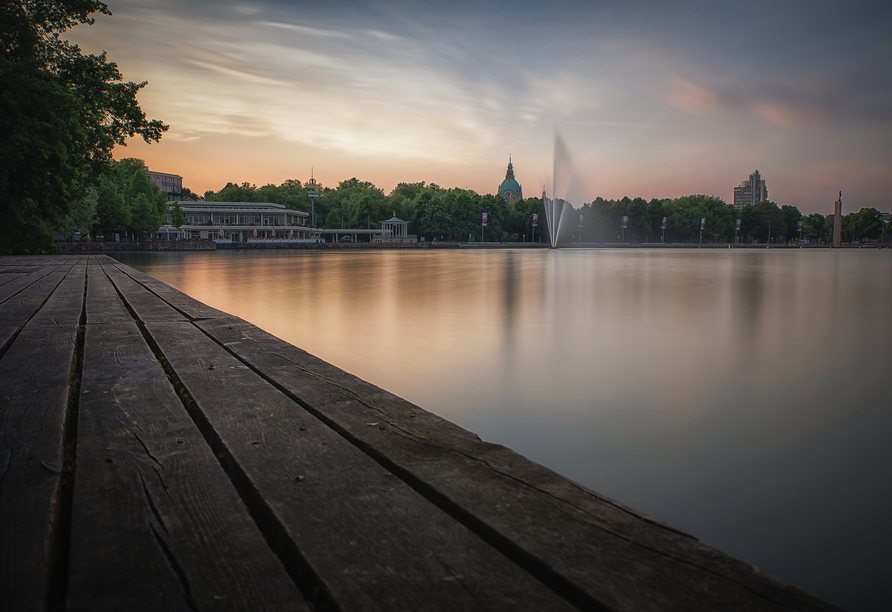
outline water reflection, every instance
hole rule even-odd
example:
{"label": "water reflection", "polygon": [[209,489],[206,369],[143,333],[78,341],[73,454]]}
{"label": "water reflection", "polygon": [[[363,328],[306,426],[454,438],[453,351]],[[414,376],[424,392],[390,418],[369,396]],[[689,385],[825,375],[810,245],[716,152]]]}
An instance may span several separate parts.
{"label": "water reflection", "polygon": [[892,344],[892,258],[888,251],[741,251],[536,251],[199,253],[127,255],[120,259],[218,308],[238,315],[331,362],[605,494],[637,507],[777,576],[851,610],[888,609],[887,595],[880,585],[892,572],[887,550],[892,544],[884,519],[892,510],[892,418],[888,398],[889,348]]}

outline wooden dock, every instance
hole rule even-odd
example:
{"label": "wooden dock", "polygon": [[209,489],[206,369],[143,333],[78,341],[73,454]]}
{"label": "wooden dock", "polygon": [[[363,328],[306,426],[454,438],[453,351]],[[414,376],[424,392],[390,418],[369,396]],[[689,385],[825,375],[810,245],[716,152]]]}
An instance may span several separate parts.
{"label": "wooden dock", "polygon": [[242,320],[210,307],[103,255],[0,258],[0,610],[179,610],[188,611],[265,610],[399,611],[544,610],[688,611],[695,610],[836,610],[832,606],[701,543],[694,538],[594,492],[320,360]]}

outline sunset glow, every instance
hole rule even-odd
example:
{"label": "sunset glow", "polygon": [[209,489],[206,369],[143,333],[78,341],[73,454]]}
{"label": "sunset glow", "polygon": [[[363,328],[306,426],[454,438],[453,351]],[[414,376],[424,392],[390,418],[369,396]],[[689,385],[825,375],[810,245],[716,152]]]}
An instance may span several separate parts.
{"label": "sunset glow", "polygon": [[262,184],[314,177],[327,187],[354,176],[389,191],[399,182],[425,181],[492,194],[504,176],[509,154],[525,194],[534,196],[551,183],[554,131],[560,132],[572,157],[579,185],[569,196],[577,206],[598,197],[670,197],[704,192],[731,201],[734,187],[759,168],[773,201],[828,215],[840,189],[848,211],[870,206],[892,212],[892,82],[890,78],[892,8],[886,3],[748,3],[745,7],[693,1],[670,3],[550,3],[284,2],[236,3],[111,0],[112,17],[99,15],[95,25],[71,29],[66,36],[87,52],[107,51],[129,81],[149,81],[139,98],[146,113],[171,125],[161,142],[150,146],[135,139],[115,157],[141,157],[154,170],[179,174],[192,191],[218,190],[228,182]]}

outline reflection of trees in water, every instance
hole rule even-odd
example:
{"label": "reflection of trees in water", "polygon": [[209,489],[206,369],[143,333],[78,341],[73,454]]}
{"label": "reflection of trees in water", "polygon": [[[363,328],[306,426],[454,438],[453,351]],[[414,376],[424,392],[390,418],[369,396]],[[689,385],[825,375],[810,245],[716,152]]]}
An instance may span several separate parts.
{"label": "reflection of trees in water", "polygon": [[514,253],[509,251],[503,256],[502,277],[502,286],[503,308],[502,318],[504,334],[504,348],[505,354],[511,354],[515,349],[516,344],[514,336],[516,331],[518,311],[518,285],[519,281]]}
{"label": "reflection of trees in water", "polygon": [[744,351],[747,368],[751,370],[757,355],[757,349],[761,332],[762,313],[765,296],[764,258],[760,254],[741,252],[742,257],[731,258],[731,294],[735,317],[735,328],[737,332],[737,348]]}

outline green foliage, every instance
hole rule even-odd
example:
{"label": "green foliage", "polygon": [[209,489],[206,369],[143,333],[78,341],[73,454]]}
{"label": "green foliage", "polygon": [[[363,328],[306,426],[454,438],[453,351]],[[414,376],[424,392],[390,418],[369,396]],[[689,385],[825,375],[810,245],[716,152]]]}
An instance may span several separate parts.
{"label": "green foliage", "polygon": [[91,25],[94,21],[89,15],[96,12],[111,15],[106,5],[96,0],[31,0],[27,1],[7,1],[0,4],[0,52],[4,56],[16,61],[48,56],[62,43],[58,39],[59,33],[80,24]]}
{"label": "green foliage", "polygon": [[177,229],[179,229],[182,225],[186,224],[187,218],[178,200],[170,207],[171,215],[171,225]]}
{"label": "green foliage", "polygon": [[[784,212],[774,202],[766,201],[752,206],[745,207],[739,211],[742,220],[741,231],[746,241],[751,241],[763,243],[784,243],[787,238],[787,220]],[[789,236],[792,240],[795,236]]]}
{"label": "green foliage", "polygon": [[810,241],[825,241],[829,238],[825,232],[824,234],[824,225],[825,223],[824,216],[817,213],[809,215],[804,219],[803,232],[803,238]]}
{"label": "green foliage", "polygon": [[204,197],[205,201],[222,202],[258,202],[263,201],[257,191],[257,187],[246,182],[239,185],[230,182],[218,192],[207,191]]}
{"label": "green foliage", "polygon": [[77,99],[71,95],[57,77],[40,69],[34,61],[13,62],[0,57],[0,175],[0,212],[4,221],[0,226],[0,254],[46,252],[52,245],[52,228],[59,226],[72,211],[72,203],[84,197],[85,187],[83,178],[85,161],[88,157],[88,140],[80,120]]}
{"label": "green foliage", "polygon": [[535,235],[537,240],[548,235],[543,205],[541,198],[527,198],[514,202],[509,211],[506,228],[509,235],[518,234],[518,240],[528,242],[533,240],[533,214],[539,214],[539,220]]}
{"label": "green foliage", "polygon": [[340,229],[342,226],[341,216],[335,211],[331,211],[325,219],[323,228],[328,229]]}
{"label": "green foliage", "polygon": [[298,180],[290,179],[277,186],[270,183],[259,188],[255,185],[245,182],[240,185],[230,182],[219,191],[206,191],[204,195],[204,201],[223,202],[268,202],[281,204],[290,209],[306,212],[311,212],[311,203],[307,190]]}
{"label": "green foliage", "polygon": [[884,223],[881,212],[873,208],[863,208],[858,211],[844,216],[842,220],[841,235],[843,241],[853,241],[857,242],[875,240],[879,239],[881,229]]}
{"label": "green foliage", "polygon": [[105,232],[130,230],[140,237],[145,233],[156,231],[161,225],[168,209],[168,205],[165,195],[149,178],[142,160],[133,158],[127,158],[113,163],[100,179],[98,189],[96,228]]}
{"label": "green foliage", "polygon": [[84,196],[76,201],[71,211],[66,217],[62,224],[56,229],[69,241],[73,240],[77,232],[84,238],[89,236],[96,221],[97,217],[98,192],[95,187],[90,187]]}
{"label": "green foliage", "polygon": [[[458,188],[444,189],[433,183],[399,183],[387,196],[372,183],[354,177],[340,182],[336,188],[322,188],[316,207],[317,219],[324,219],[324,228],[377,228],[380,222],[395,216],[409,222],[409,233],[430,240],[464,241],[481,239],[481,217],[486,211],[489,221],[482,237],[488,241],[533,240],[532,221],[534,213],[540,216],[535,239],[545,243],[549,234],[542,198],[535,197],[517,201],[509,205],[502,197]],[[797,208],[766,202],[739,210],[717,197],[700,194],[668,199],[623,198],[618,200],[606,200],[600,197],[572,212],[575,238],[584,242],[615,242],[622,232],[620,225],[622,216],[630,217],[624,236],[627,243],[659,242],[663,233],[661,226],[663,217],[667,217],[666,242],[697,242],[700,238],[700,219],[706,219],[702,237],[704,243],[733,242],[737,218],[742,218],[742,231],[737,235],[741,241],[767,241],[770,220],[772,243],[798,238],[796,223],[802,218]],[[206,192],[207,201],[269,201],[309,211],[309,199],[302,203],[306,190],[298,181],[291,180],[279,186],[269,185],[259,188],[246,182],[241,185],[230,183],[218,192]],[[814,214],[806,225],[815,234],[825,218]],[[579,214],[583,217],[582,228],[578,227]]]}
{"label": "green foliage", "polygon": [[92,0],[13,0],[0,3],[0,129],[3,135],[0,151],[0,189],[5,229],[0,231],[3,252],[39,252],[51,247],[51,229],[58,228],[66,232],[70,222],[87,222],[90,216],[86,210],[77,211],[77,205],[84,202],[90,186],[97,186],[97,211],[102,196],[97,182],[111,163],[113,146],[124,145],[127,137],[140,135],[148,142],[158,141],[167,127],[158,121],[148,121],[138,105],[135,94],[146,84],[125,83],[114,62],[107,62],[105,54],[84,56],[78,47],[61,39],[60,34],[74,25],[94,23],[89,15],[95,12],[110,14],[105,4]]}
{"label": "green foliage", "polygon": [[781,211],[783,215],[785,224],[785,235],[788,240],[794,240],[798,239],[798,222],[803,218],[797,207],[786,205],[781,206]]}
{"label": "green foliage", "polygon": [[199,201],[200,196],[191,191],[191,189],[184,187],[181,193],[182,200],[193,201]]}

